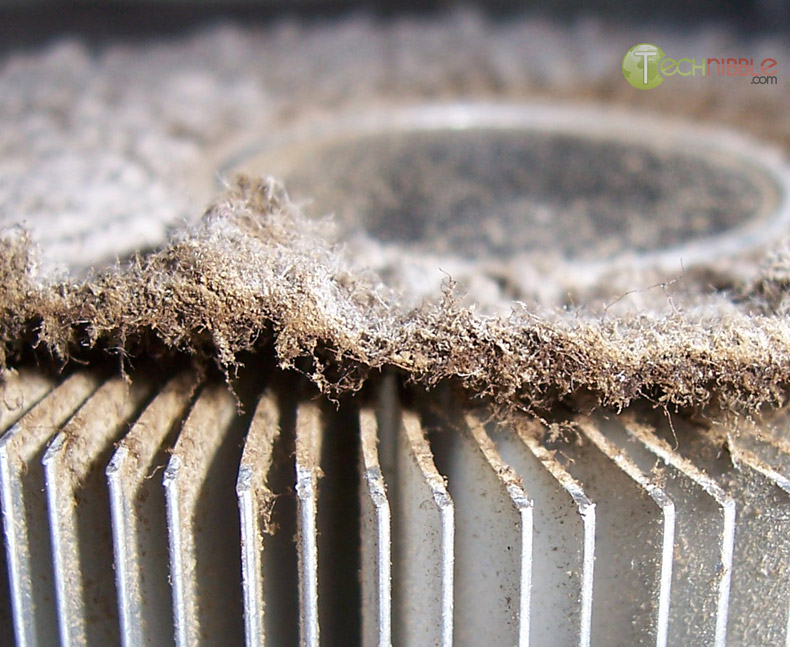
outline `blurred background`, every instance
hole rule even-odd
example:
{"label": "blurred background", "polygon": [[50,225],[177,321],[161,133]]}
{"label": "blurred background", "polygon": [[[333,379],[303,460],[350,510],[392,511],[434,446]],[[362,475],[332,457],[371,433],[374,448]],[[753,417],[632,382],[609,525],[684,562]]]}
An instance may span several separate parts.
{"label": "blurred background", "polygon": [[173,0],[150,1],[26,0],[1,0],[0,5],[0,47],[7,48],[36,44],[61,34],[78,34],[99,42],[109,39],[126,38],[155,33],[172,34],[220,19],[265,22],[287,16],[310,20],[336,19],[350,13],[365,12],[383,18],[411,13],[434,14],[460,8],[473,8],[493,18],[506,20],[510,17],[528,12],[563,21],[594,15],[615,22],[650,22],[687,27],[715,24],[747,31],[781,32],[790,26],[790,8],[785,0],[667,0],[650,4],[609,0],[593,3],[576,0],[538,0],[526,2],[516,0],[462,1],[440,0],[247,0],[215,0],[208,2]]}
{"label": "blurred background", "polygon": [[[42,250],[43,273],[74,272],[162,244],[171,230],[198,218],[226,180],[218,171],[260,139],[292,124],[336,113],[434,101],[565,101],[614,105],[737,128],[777,145],[790,144],[790,112],[783,70],[788,50],[789,4],[781,0],[667,1],[652,4],[566,0],[529,2],[345,1],[252,2],[75,2],[0,0],[0,227],[22,223]],[[656,44],[672,56],[772,57],[778,61],[779,85],[753,86],[739,78],[669,79],[655,90],[640,91],[626,84],[620,67],[625,51],[641,41]]]}
{"label": "blurred background", "polygon": [[364,12],[383,19],[402,14],[434,14],[461,8],[474,9],[490,17],[503,20],[528,13],[566,22],[583,17],[596,16],[615,23],[644,22],[687,28],[702,25],[717,25],[749,32],[782,32],[790,27],[790,7],[785,0],[668,0],[650,4],[612,0],[591,3],[580,0],[538,0],[526,2],[516,0],[462,1],[440,0],[294,0],[215,0],[208,2],[173,0],[150,1],[26,0],[0,0],[0,47],[5,49],[40,43],[61,34],[77,34],[97,42],[154,34],[171,34],[219,20],[237,20],[263,23],[287,17],[311,20],[337,19],[349,14]]}

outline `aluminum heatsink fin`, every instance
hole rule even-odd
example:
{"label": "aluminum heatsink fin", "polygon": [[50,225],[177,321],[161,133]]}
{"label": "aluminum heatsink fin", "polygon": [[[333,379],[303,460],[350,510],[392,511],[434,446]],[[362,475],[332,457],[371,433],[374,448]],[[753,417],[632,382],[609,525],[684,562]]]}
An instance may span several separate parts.
{"label": "aluminum heatsink fin", "polygon": [[373,411],[365,410],[360,413],[360,434],[361,450],[360,467],[361,481],[360,496],[361,518],[362,636],[363,647],[388,647],[392,646],[391,517],[391,511],[379,458],[378,445],[378,423]]}
{"label": "aluminum heatsink fin", "polygon": [[665,419],[649,411],[572,417],[550,429],[538,421],[467,412],[452,403],[452,391],[412,392],[385,373],[373,401],[356,395],[333,407],[324,399],[310,399],[297,378],[271,382],[261,395],[258,382],[243,382],[238,400],[219,382],[197,389],[197,377],[186,371],[163,386],[143,376],[130,382],[87,372],[74,374],[49,392],[50,382],[11,385],[21,396],[0,404],[6,430],[0,437],[0,497],[15,635],[0,643],[27,647],[137,645],[284,647],[381,647],[511,645],[709,647],[766,645],[790,647],[790,447],[778,423],[749,430]]}
{"label": "aluminum heatsink fin", "polygon": [[769,641],[762,644],[790,645],[790,484],[788,480],[787,457],[769,464],[752,452],[741,448],[737,442],[726,442],[733,469],[723,477],[728,490],[739,503],[739,514],[736,527],[735,560],[729,634],[737,640],[742,636],[749,641]]}
{"label": "aluminum heatsink fin", "polygon": [[294,430],[289,424],[290,407],[284,412],[272,393],[267,391],[260,397],[246,438],[236,486],[241,524],[242,576],[244,601],[245,643],[247,647],[275,647],[279,645],[296,645],[298,638],[298,608],[296,555],[293,540],[296,530],[295,504],[292,494],[294,467]]}
{"label": "aluminum heatsink fin", "polygon": [[179,426],[188,408],[191,395],[197,384],[197,377],[188,371],[172,380],[160,391],[120,442],[106,470],[110,498],[121,643],[125,647],[153,647],[173,640],[173,618],[171,600],[165,503],[160,480]]}
{"label": "aluminum heatsink fin", "polygon": [[753,451],[745,448],[730,435],[726,441],[733,464],[740,473],[739,486],[744,489],[749,502],[746,513],[754,517],[752,523],[761,525],[769,533],[759,538],[764,546],[762,559],[757,565],[764,581],[766,577],[772,582],[769,586],[776,592],[779,606],[776,619],[777,625],[772,632],[781,641],[780,621],[781,605],[784,605],[787,619],[784,629],[784,646],[790,647],[790,577],[787,572],[790,565],[790,542],[787,538],[790,531],[790,482],[788,466],[790,462],[785,447],[781,447],[770,463]]}
{"label": "aluminum heatsink fin", "polygon": [[[394,470],[385,469],[385,479],[388,483],[393,517],[393,643],[405,647],[419,647],[425,645],[449,647],[453,644],[454,534],[454,507],[443,478],[436,469],[432,453],[419,419],[414,413],[406,412],[394,418],[394,437],[382,442],[392,449]],[[389,478],[393,471],[396,478]]]}
{"label": "aluminum heatsink fin", "polygon": [[731,645],[787,645],[788,603],[790,596],[790,497],[775,477],[762,471],[743,454],[734,462],[724,432],[715,428],[702,430],[678,418],[671,429],[667,422],[656,425],[654,433],[668,443],[675,443],[679,453],[702,469],[735,501],[736,509],[733,561],[727,630],[727,643]]}
{"label": "aluminum heatsink fin", "polygon": [[[655,516],[651,515],[647,523],[660,525],[660,540],[645,532],[633,537],[633,542],[638,547],[645,538],[644,546],[650,546],[644,561],[650,563],[653,569],[647,569],[641,577],[652,576],[651,570],[655,569],[658,580],[657,589],[653,591],[654,599],[654,607],[651,611],[651,624],[647,624],[648,630],[643,636],[642,641],[647,645],[652,630],[656,647],[663,647],[667,646],[669,612],[674,555],[675,530],[676,516],[674,503],[663,488],[655,483],[624,453],[617,448],[601,431],[597,424],[585,417],[578,420],[579,428],[598,450],[612,461],[639,489],[639,493],[652,499],[655,507],[648,510],[659,513]],[[633,571],[639,571],[638,566],[634,563],[631,567]]]}
{"label": "aluminum heatsink fin", "polygon": [[560,442],[547,438],[546,442],[557,458],[576,479],[584,484],[585,492],[596,504],[596,553],[591,642],[594,646],[617,644],[661,646],[666,645],[667,615],[671,580],[674,509],[672,502],[664,492],[652,485],[644,474],[603,437],[599,430],[586,419],[579,419],[570,439]]}
{"label": "aluminum heatsink fin", "polygon": [[115,444],[127,429],[127,425],[150,391],[151,384],[141,381],[128,385],[122,377],[116,377],[105,382],[82,406],[53,439],[43,458],[55,574],[59,632],[63,647],[83,647],[96,644],[115,644],[119,643],[118,611],[113,570],[113,552],[108,495],[104,473]]}
{"label": "aluminum heatsink fin", "polygon": [[0,435],[24,415],[45,395],[52,390],[54,384],[52,380],[35,371],[25,370],[18,373],[9,373],[0,384]]}
{"label": "aluminum heatsink fin", "polygon": [[[50,382],[32,372],[26,372],[22,374],[10,374],[6,380],[0,385],[0,434],[6,431],[9,426],[19,418],[41,397],[52,387]],[[11,600],[12,596],[8,586],[8,569],[5,551],[0,551],[0,644],[10,643],[14,638],[14,625]],[[4,524],[0,523],[0,533],[4,528]]]}
{"label": "aluminum heatsink fin", "polygon": [[589,646],[591,637],[592,596],[594,577],[596,517],[595,506],[586,495],[582,486],[537,439],[540,428],[535,424],[526,422],[513,429],[493,430],[491,435],[504,461],[513,468],[533,502],[533,544],[532,587],[530,621],[532,645],[548,644]]}
{"label": "aluminum heatsink fin", "polygon": [[[98,385],[98,378],[88,373],[78,373],[50,392],[27,413],[17,420],[0,438],[0,498],[2,502],[3,526],[16,644],[20,647],[56,644],[58,640],[51,544],[45,492],[44,472],[41,461],[46,445],[58,430]],[[49,385],[35,377],[20,395],[9,398],[7,392],[2,398],[8,406],[26,404],[15,408],[20,414],[37,399],[39,391]],[[3,422],[11,421],[6,411]],[[31,387],[37,392],[31,398]],[[13,644],[10,639],[1,644]]]}
{"label": "aluminum heatsink fin", "polygon": [[725,646],[733,556],[736,503],[709,475],[683,456],[664,440],[656,436],[653,428],[639,423],[630,415],[600,423],[608,438],[615,443],[643,470],[659,482],[675,503],[676,519],[675,566],[673,576],[669,629],[669,645],[684,644]]}
{"label": "aluminum heatsink fin", "polygon": [[176,645],[180,647],[195,647],[221,644],[240,645],[244,642],[239,518],[235,490],[244,434],[246,430],[245,421],[237,415],[237,403],[224,384],[215,384],[204,388],[193,405],[179,435],[163,477],[166,503]]}
{"label": "aluminum heatsink fin", "polygon": [[479,420],[473,416],[448,420],[442,416],[443,424],[437,420],[429,423],[431,443],[437,466],[447,480],[455,511],[454,646],[475,646],[490,641],[494,644],[525,646],[529,644],[533,530],[532,525],[532,502],[527,495],[518,476],[503,460]]}
{"label": "aluminum heatsink fin", "polygon": [[320,461],[323,433],[319,408],[313,404],[301,405],[297,411],[296,432],[296,486],[298,514],[298,528],[297,541],[299,576],[300,642],[301,647],[318,647],[320,634],[318,599],[318,541],[317,518],[318,480],[321,476]]}

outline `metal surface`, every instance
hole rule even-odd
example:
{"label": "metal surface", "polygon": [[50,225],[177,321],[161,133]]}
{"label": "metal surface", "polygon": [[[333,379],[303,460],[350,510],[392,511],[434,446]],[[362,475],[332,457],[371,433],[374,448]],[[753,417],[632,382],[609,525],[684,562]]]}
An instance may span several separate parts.
{"label": "metal surface", "polygon": [[262,565],[265,533],[269,531],[270,517],[275,501],[275,494],[268,488],[267,477],[271,467],[273,445],[279,434],[277,408],[269,396],[263,396],[259,403],[245,445],[236,486],[239,503],[241,534],[242,579],[244,600],[245,644],[249,647],[266,645],[264,591],[265,585]]}
{"label": "metal surface", "polygon": [[320,465],[321,445],[323,438],[320,415],[315,405],[302,406],[297,414],[296,433],[296,491],[298,503],[298,523],[297,546],[299,561],[300,637],[301,647],[318,647],[320,634],[318,600],[318,545],[317,514],[318,480],[321,475]]}
{"label": "metal surface", "polygon": [[[10,374],[7,381],[0,385],[0,434],[27,411],[50,387],[47,380],[42,378],[37,379],[35,375],[30,376]],[[12,641],[14,636],[14,623],[12,617],[11,593],[8,587],[8,565],[4,551],[0,551],[0,644]],[[0,532],[4,531],[4,525],[0,522]]]}
{"label": "metal surface", "polygon": [[733,559],[727,627],[727,644],[740,645],[785,645],[788,641],[788,603],[790,595],[790,496],[782,486],[785,482],[754,462],[748,452],[738,451],[733,455],[720,430],[712,429],[705,433],[681,420],[677,420],[671,429],[667,423],[657,426],[655,432],[668,443],[676,443],[678,453],[702,468],[735,502],[736,511]]}
{"label": "metal surface", "polygon": [[237,416],[236,402],[225,386],[220,384],[204,388],[190,411],[177,440],[163,477],[166,501],[175,638],[179,647],[226,644],[243,644],[242,595],[240,564],[239,522],[235,488],[244,431],[244,420]]}
{"label": "metal surface", "polygon": [[437,465],[447,479],[455,510],[454,645],[475,647],[489,641],[494,645],[529,645],[530,627],[530,602],[532,567],[533,505],[515,472],[503,462],[496,448],[479,421],[471,416],[452,425],[441,426],[431,437]]}
{"label": "metal surface", "polygon": [[[587,438],[638,486],[642,496],[647,495],[653,502],[658,510],[661,536],[660,541],[647,539],[645,546],[651,546],[651,552],[647,554],[647,559],[656,561],[658,580],[657,591],[654,592],[655,620],[650,619],[655,625],[655,644],[659,647],[665,647],[667,643],[669,610],[674,554],[676,512],[674,503],[663,488],[658,485],[627,456],[623,453],[603,434],[598,426],[588,419],[580,419],[579,427]],[[638,546],[647,533],[631,537],[631,541]],[[637,567],[634,559],[630,568],[636,571]],[[619,512],[624,516],[628,513],[624,510]]]}
{"label": "metal surface", "polygon": [[[790,564],[790,542],[787,538],[790,531],[790,480],[786,474],[779,472],[753,452],[743,448],[735,441],[728,441],[727,445],[733,464],[741,474],[741,479],[752,479],[761,483],[746,483],[749,489],[747,514],[756,516],[755,525],[761,520],[766,534],[760,537],[762,545],[752,550],[764,551],[753,556],[762,576],[756,585],[764,587],[762,594],[776,595],[777,609],[769,630],[758,629],[786,646],[790,646],[790,578],[787,571]],[[782,606],[786,615],[783,639],[781,620]],[[757,625],[751,624],[749,634],[759,636]],[[756,531],[750,528],[747,533]],[[759,488],[759,495],[755,492]]]}
{"label": "metal surface", "polygon": [[581,485],[538,440],[536,433],[540,431],[535,425],[525,426],[513,430],[495,431],[492,436],[503,458],[516,471],[534,502],[534,538],[533,542],[532,605],[530,617],[532,644],[539,645],[549,643],[586,647],[590,646],[595,553],[596,515],[595,506],[586,495]]}
{"label": "metal surface", "polygon": [[52,380],[32,370],[26,370],[16,374],[10,373],[4,382],[0,383],[0,433],[4,432],[20,418],[54,386]]}
{"label": "metal surface", "polygon": [[[28,411],[42,393],[50,387],[50,382],[33,376],[21,376],[21,384],[11,384],[11,393],[6,385],[0,416],[4,425],[16,421],[0,438],[0,493],[11,608],[8,617],[10,627],[12,617],[17,646],[24,647],[57,643],[57,622],[54,602],[51,551],[43,469],[40,463],[46,444],[73,412],[98,385],[97,378],[88,374],[80,374],[72,377]],[[14,638],[4,631],[1,644],[11,644]]]}
{"label": "metal surface", "polygon": [[196,377],[190,373],[185,373],[170,381],[147,407],[119,444],[106,470],[110,499],[121,643],[126,647],[158,646],[165,640],[172,642],[173,621],[168,580],[167,531],[164,496],[160,479],[179,424],[187,409],[192,391],[196,385]]}
{"label": "metal surface", "polygon": [[295,471],[292,421],[283,416],[292,412],[289,407],[284,413],[271,393],[267,392],[260,398],[246,439],[236,486],[241,523],[242,577],[244,602],[245,639],[247,647],[258,647],[296,644],[298,619],[297,572],[296,558],[293,548],[293,538],[296,532],[295,506],[291,495]]}
{"label": "metal surface", "polygon": [[669,644],[696,644],[723,647],[726,643],[726,627],[732,566],[735,525],[735,502],[706,474],[675,451],[649,428],[629,416],[602,422],[608,438],[654,480],[659,482],[675,503],[676,521],[676,536],[669,629]]}
{"label": "metal surface", "polygon": [[361,506],[362,643],[366,646],[388,647],[392,644],[391,513],[378,453],[378,424],[373,411],[367,410],[361,413],[360,438],[362,451],[360,465],[362,484],[360,492]]}
{"label": "metal surface", "polygon": [[436,469],[432,453],[419,420],[414,413],[404,413],[396,431],[395,461],[397,476],[392,496],[393,520],[393,635],[394,643],[406,647],[429,645],[448,647],[453,644],[454,507],[443,478]]}
{"label": "metal surface", "polygon": [[52,545],[59,632],[63,647],[78,647],[119,642],[117,602],[113,572],[114,565],[108,494],[104,477],[104,470],[113,450],[114,444],[125,434],[127,421],[133,416],[150,390],[150,385],[140,381],[131,386],[118,376],[104,383],[55,436],[43,457],[49,521]]}
{"label": "metal surface", "polygon": [[449,645],[695,646],[790,645],[790,448],[780,428],[695,427],[678,419],[672,424],[650,413],[573,418],[571,424],[549,430],[537,421],[511,421],[465,416],[444,390],[424,399],[416,410],[404,409],[395,379],[386,375],[370,408],[356,409],[352,401],[335,408],[301,400],[285,381],[256,396],[255,385],[238,402],[222,383],[205,386],[195,398],[196,376],[186,373],[170,381],[143,407],[154,383],[78,373],[51,390],[51,382],[21,378],[13,387],[20,397],[6,398],[2,415],[8,428],[0,438],[0,489],[13,621],[3,645],[160,645],[335,646]]}
{"label": "metal surface", "polygon": [[565,468],[578,480],[585,484],[585,492],[596,505],[596,526],[595,573],[593,588],[592,644],[666,645],[668,591],[672,553],[671,549],[674,524],[672,503],[663,491],[652,486],[642,472],[606,440],[593,424],[581,420],[578,435],[566,441],[555,441],[549,445]]}

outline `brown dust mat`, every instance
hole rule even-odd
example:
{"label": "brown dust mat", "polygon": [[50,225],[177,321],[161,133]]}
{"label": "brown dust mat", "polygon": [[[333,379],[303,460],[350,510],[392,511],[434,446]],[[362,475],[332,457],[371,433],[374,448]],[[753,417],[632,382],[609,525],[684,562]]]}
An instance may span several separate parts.
{"label": "brown dust mat", "polygon": [[427,387],[453,377],[472,393],[508,406],[540,406],[592,396],[600,405],[619,408],[643,397],[667,405],[702,407],[709,405],[750,410],[783,403],[790,378],[790,327],[786,313],[788,289],[787,256],[779,255],[755,284],[739,296],[739,305],[717,315],[682,309],[656,316],[645,313],[614,318],[576,316],[541,318],[518,304],[506,315],[481,315],[461,304],[448,287],[443,299],[404,310],[397,295],[323,238],[319,223],[305,219],[277,183],[244,178],[209,209],[200,225],[174,239],[165,249],[80,281],[38,285],[31,277],[34,265],[27,237],[5,235],[0,256],[0,364],[10,367],[25,344],[45,348],[64,359],[91,346],[121,354],[131,339],[154,338],[170,349],[214,358],[224,370],[232,370],[238,354],[271,342],[284,366],[303,356],[314,356],[312,379],[324,390],[334,392],[358,388],[368,373],[391,365]]}

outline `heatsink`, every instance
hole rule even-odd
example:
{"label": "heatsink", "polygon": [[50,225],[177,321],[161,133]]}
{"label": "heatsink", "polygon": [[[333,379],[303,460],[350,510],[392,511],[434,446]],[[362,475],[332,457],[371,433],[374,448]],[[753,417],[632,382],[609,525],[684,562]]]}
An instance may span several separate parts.
{"label": "heatsink", "polygon": [[790,449],[780,436],[736,433],[713,424],[695,425],[651,412],[570,416],[549,428],[532,418],[501,420],[486,411],[467,411],[447,392],[409,394],[387,375],[360,404],[302,397],[293,376],[276,374],[237,399],[223,383],[202,382],[188,371],[163,384],[145,374],[127,379],[84,371],[56,382],[24,370],[5,384],[0,412],[0,489],[5,550],[0,605],[1,644],[20,646],[244,645],[248,647],[342,645],[390,646],[565,645],[737,646],[790,644]]}

